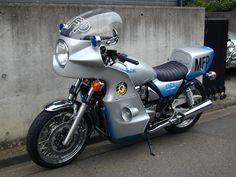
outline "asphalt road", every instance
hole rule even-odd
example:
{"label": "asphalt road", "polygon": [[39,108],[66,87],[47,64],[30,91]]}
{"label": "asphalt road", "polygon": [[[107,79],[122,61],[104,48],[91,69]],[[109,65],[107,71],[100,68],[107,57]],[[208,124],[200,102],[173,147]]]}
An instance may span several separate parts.
{"label": "asphalt road", "polygon": [[175,135],[169,134],[164,131],[159,132],[152,140],[156,156],[150,156],[146,142],[140,142],[132,145],[122,146],[112,145],[107,140],[93,145],[88,146],[81,156],[73,163],[65,167],[53,170],[44,169],[31,162],[27,162],[20,164],[0,169],[0,177],[41,177],[45,176],[52,177],[58,177],[62,176],[71,177],[144,177],[228,177],[236,177],[236,135],[235,131],[236,127],[236,105],[222,110],[206,113],[198,123],[191,131],[181,134]]}

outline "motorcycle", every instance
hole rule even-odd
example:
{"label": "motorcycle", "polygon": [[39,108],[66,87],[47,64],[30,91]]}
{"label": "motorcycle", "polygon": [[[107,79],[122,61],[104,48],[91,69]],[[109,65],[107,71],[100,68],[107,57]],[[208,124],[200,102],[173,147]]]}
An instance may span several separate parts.
{"label": "motorcycle", "polygon": [[143,62],[115,50],[109,49],[109,46],[114,45],[118,42],[119,36],[117,30],[121,27],[122,21],[120,15],[113,11],[101,9],[97,9],[85,13],[70,20],[65,24],[61,24],[59,27],[60,36],[57,42],[53,59],[53,67],[56,73],[62,76],[76,79],[76,83],[70,87],[68,99],[55,101],[47,105],[41,113],[34,120],[28,132],[27,139],[27,150],[32,160],[37,164],[43,167],[50,168],[55,168],[63,166],[71,162],[79,156],[84,149],[91,135],[94,131],[114,143],[128,143],[141,138],[146,137],[149,146],[150,154],[154,155],[151,144],[150,134],[163,128],[172,133],[179,133],[187,131],[196,124],[200,117],[201,113],[211,108],[213,102],[207,99],[203,85],[195,78],[205,74],[212,80],[217,76],[214,71],[208,71],[212,63],[214,52],[211,48],[204,46],[200,47],[175,49],[167,63],[154,67],[149,66]]}

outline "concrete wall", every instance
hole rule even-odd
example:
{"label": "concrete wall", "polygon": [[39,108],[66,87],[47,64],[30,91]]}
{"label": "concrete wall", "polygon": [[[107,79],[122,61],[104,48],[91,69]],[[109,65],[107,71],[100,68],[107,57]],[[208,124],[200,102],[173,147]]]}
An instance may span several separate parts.
{"label": "concrete wall", "polygon": [[236,33],[236,12],[207,12],[206,15],[206,17],[217,18],[227,18],[229,21],[229,31],[234,32]]}
{"label": "concrete wall", "polygon": [[[64,6],[55,5],[39,6],[20,6],[0,5],[0,106],[0,142],[12,140],[24,137],[31,123],[35,117],[42,109],[42,105],[52,100],[66,97],[71,80],[57,76],[53,71],[52,66],[52,57],[58,33],[58,24],[67,20],[81,13],[99,7],[97,6]],[[184,8],[152,7],[104,6],[119,13],[122,17],[124,23],[118,47],[120,51],[126,52],[141,59],[154,66],[155,65],[165,62],[170,55],[172,49],[177,47],[196,46],[203,44],[204,19],[205,15],[204,9],[198,8]]]}
{"label": "concrete wall", "polygon": [[83,4],[89,5],[87,4],[93,5],[97,4],[102,5],[139,5],[144,6],[142,5],[147,5],[154,6],[152,5],[165,6],[177,6],[180,4],[179,0],[138,0],[88,0],[90,1],[86,0],[0,0],[0,3],[27,3],[46,4],[80,4],[85,5]]}

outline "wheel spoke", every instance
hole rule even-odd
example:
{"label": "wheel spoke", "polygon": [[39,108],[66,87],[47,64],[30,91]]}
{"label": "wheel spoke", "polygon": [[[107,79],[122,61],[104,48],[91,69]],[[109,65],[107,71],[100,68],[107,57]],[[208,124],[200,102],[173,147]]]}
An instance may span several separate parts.
{"label": "wheel spoke", "polygon": [[43,144],[44,145],[48,143],[48,140],[45,140],[38,142],[39,145]]}
{"label": "wheel spoke", "polygon": [[87,127],[86,123],[83,119],[78,127],[78,131],[74,134],[72,141],[68,146],[64,146],[62,143],[64,140],[71,126],[69,122],[70,119],[73,113],[65,112],[56,115],[49,120],[44,126],[41,131],[38,140],[38,149],[41,157],[47,161],[51,162],[52,163],[58,163],[64,161],[66,161],[74,156],[81,149],[85,142],[87,133]]}

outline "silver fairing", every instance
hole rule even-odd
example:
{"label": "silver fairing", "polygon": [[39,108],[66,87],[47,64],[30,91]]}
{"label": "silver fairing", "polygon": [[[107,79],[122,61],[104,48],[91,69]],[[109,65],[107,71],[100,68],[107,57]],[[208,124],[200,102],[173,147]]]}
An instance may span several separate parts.
{"label": "silver fairing", "polygon": [[[156,73],[152,67],[144,63],[139,61],[139,64],[140,65],[135,65],[131,63],[127,62],[123,63],[116,63],[111,67],[118,70],[123,71],[128,74],[130,78],[133,82],[135,86],[140,85],[141,85],[150,81],[154,80],[156,77]],[[136,60],[138,61],[139,60],[135,59]]]}
{"label": "silver fairing", "polygon": [[[68,61],[65,67],[60,66],[54,56],[53,65],[54,69],[56,73],[62,76],[73,78],[92,78],[101,79],[105,81],[107,90],[105,96],[103,100],[105,107],[104,113],[109,127],[109,132],[111,135],[114,142],[125,137],[144,133],[147,124],[150,119],[144,108],[141,100],[138,93],[135,89],[134,83],[141,83],[149,80],[153,78],[153,76],[144,76],[140,79],[134,78],[134,82],[131,79],[130,75],[125,71],[119,68],[111,67],[104,65],[101,57],[99,48],[93,48],[90,43],[90,41],[76,40],[62,36],[59,38],[66,42],[69,47],[70,56]],[[135,110],[139,110],[133,116],[132,118],[128,119],[121,115],[121,110],[128,108]],[[127,91],[125,95],[117,95],[116,90],[119,83],[124,82],[127,84]],[[141,65],[134,68],[138,71],[136,74],[143,75],[147,72],[148,68],[141,64]]]}

